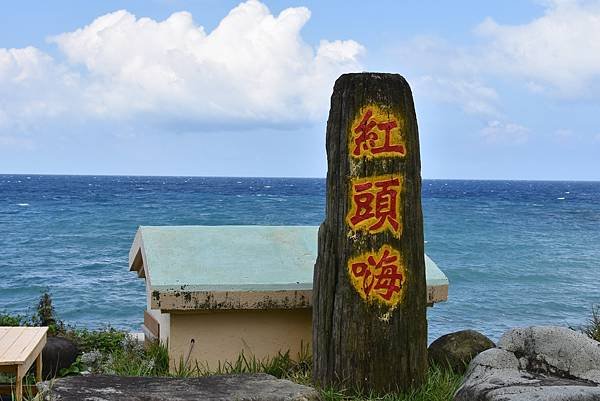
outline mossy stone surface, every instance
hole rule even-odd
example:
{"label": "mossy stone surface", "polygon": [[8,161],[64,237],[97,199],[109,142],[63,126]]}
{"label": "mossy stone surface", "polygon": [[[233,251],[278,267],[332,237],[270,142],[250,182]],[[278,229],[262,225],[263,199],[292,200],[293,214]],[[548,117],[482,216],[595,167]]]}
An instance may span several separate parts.
{"label": "mossy stone surface", "polygon": [[494,342],[484,335],[474,330],[464,330],[447,334],[435,340],[428,348],[428,358],[430,364],[435,364],[443,368],[447,368],[457,373],[464,373],[468,365],[473,358],[480,353],[495,346]]}

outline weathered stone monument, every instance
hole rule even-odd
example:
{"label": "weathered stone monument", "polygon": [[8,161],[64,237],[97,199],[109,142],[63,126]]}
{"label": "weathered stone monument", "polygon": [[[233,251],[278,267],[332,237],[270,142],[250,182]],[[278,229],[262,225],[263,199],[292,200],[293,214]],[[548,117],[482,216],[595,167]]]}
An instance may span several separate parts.
{"label": "weathered stone monument", "polygon": [[318,251],[313,284],[313,377],[316,384],[357,388],[378,393],[406,390],[420,385],[425,377],[427,365],[426,289],[418,129],[410,87],[402,76],[395,74],[362,73],[342,75],[335,83],[327,126],[326,143],[328,162],[326,217],[319,230]]}

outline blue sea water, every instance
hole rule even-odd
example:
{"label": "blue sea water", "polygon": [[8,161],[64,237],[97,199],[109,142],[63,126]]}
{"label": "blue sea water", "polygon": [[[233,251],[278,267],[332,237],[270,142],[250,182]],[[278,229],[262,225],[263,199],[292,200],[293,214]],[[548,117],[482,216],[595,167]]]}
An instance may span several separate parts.
{"label": "blue sea water", "polygon": [[[59,317],[72,325],[93,328],[109,325],[139,331],[145,305],[144,283],[127,269],[127,254],[138,225],[218,225],[241,224],[278,225],[319,225],[324,216],[325,183],[322,179],[85,176],[0,175],[0,311],[31,315],[41,291],[51,290]],[[496,339],[508,328],[534,324],[581,325],[590,315],[593,304],[600,304],[600,182],[555,182],[424,180],[423,185],[423,203],[427,252],[447,275],[451,283],[448,302],[438,304],[428,312],[430,340],[448,332],[468,328],[476,329]]]}

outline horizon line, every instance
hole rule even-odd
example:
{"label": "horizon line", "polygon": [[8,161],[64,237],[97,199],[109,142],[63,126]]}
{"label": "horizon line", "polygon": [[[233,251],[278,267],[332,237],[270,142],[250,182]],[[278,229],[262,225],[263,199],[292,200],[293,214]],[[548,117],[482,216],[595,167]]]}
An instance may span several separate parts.
{"label": "horizon line", "polygon": [[[233,175],[229,176],[221,175],[175,175],[133,174],[85,174],[41,173],[0,173],[0,176],[44,176],[67,177],[136,177],[171,178],[210,178],[265,179],[320,179],[325,180],[327,176],[237,176]],[[600,179],[560,179],[520,178],[516,179],[512,178],[432,178],[422,177],[422,181],[504,181],[527,182],[600,182]]]}

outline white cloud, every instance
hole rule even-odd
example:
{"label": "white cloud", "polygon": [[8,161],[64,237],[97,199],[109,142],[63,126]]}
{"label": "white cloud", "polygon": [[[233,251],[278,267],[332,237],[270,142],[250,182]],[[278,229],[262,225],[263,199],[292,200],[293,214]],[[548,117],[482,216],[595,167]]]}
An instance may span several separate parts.
{"label": "white cloud", "polygon": [[[538,0],[545,8],[544,14],[521,25],[501,24],[489,17],[473,29],[477,40],[474,44],[462,45],[439,37],[417,36],[398,45],[394,51],[396,62],[413,77],[415,95],[438,102],[457,104],[465,113],[478,116],[485,121],[479,133],[489,142],[525,143],[531,134],[530,130],[505,113],[513,106],[504,104],[509,96],[513,96],[510,103],[520,103],[512,91],[520,86],[537,98],[548,97],[555,101],[578,99],[596,101],[600,84],[600,0]],[[553,139],[563,141],[572,140],[578,135],[559,130],[553,134]]]}
{"label": "white cloud", "polygon": [[487,125],[480,131],[484,138],[490,142],[506,142],[519,144],[528,141],[529,129],[519,124],[502,122],[497,120],[492,120],[487,122]]}
{"label": "white cloud", "polygon": [[501,114],[498,109],[499,93],[479,75],[479,67],[474,61],[471,49],[459,47],[440,38],[428,36],[417,36],[396,46],[392,53],[405,72],[410,78],[416,96],[427,98],[439,102],[457,105],[467,114],[478,115],[488,118],[498,118]]}
{"label": "white cloud", "polygon": [[555,130],[554,135],[554,139],[558,142],[562,143],[566,143],[570,142],[574,139],[576,139],[576,135],[575,134],[571,129],[562,128],[560,129]]}
{"label": "white cloud", "polygon": [[443,70],[447,76],[451,76],[471,74],[476,74],[479,70],[479,66],[474,62],[473,49],[468,47],[461,47],[456,43],[452,43],[440,37],[423,35],[418,35],[409,40],[403,41],[397,44],[391,53],[396,56],[397,62],[401,65],[403,69],[413,69],[417,72],[437,72]]}
{"label": "white cloud", "polygon": [[25,81],[45,78],[45,74],[49,66],[52,62],[51,58],[33,47],[18,49],[0,49],[0,83],[17,83]]}
{"label": "white cloud", "polygon": [[414,90],[417,95],[424,95],[441,102],[455,104],[459,105],[466,113],[486,116],[491,117],[498,115],[495,104],[498,99],[498,95],[494,89],[478,81],[456,78],[446,78],[437,76],[426,75],[417,78],[414,82]]}
{"label": "white cloud", "polygon": [[[479,40],[476,44],[462,45],[434,36],[418,36],[397,45],[394,53],[397,61],[404,70],[413,71],[414,78],[428,83],[427,96],[446,102],[450,100],[462,106],[464,110],[472,113],[480,110],[483,115],[499,114],[496,104],[501,102],[493,84],[499,78],[506,82],[512,81],[537,95],[563,98],[596,97],[600,86],[600,0],[538,0],[546,8],[544,14],[521,25],[501,24],[488,17],[473,29]],[[461,84],[465,91],[460,89]]]}
{"label": "white cloud", "polygon": [[513,74],[526,78],[535,89],[539,90],[541,85],[547,85],[558,90],[560,94],[570,96],[581,94],[591,82],[600,77],[600,2],[590,2],[557,0],[547,2],[548,7],[544,15],[526,24],[518,25],[501,25],[489,17],[478,26],[476,32],[488,41],[481,55],[482,67],[496,72]]}
{"label": "white cloud", "polygon": [[77,99],[80,89],[77,74],[66,69],[59,65],[48,55],[33,47],[27,47],[19,49],[0,49],[0,130],[27,131],[37,124],[40,119],[54,117],[71,111],[74,104],[78,103]]}
{"label": "white cloud", "polygon": [[210,34],[195,23],[190,13],[178,12],[163,21],[137,17],[123,10],[101,16],[85,27],[53,37],[50,41],[56,44],[66,59],[58,61],[32,47],[21,49],[0,49],[0,92],[10,107],[0,103],[0,112],[10,115],[13,125],[25,129],[37,119],[71,114],[77,118],[144,120],[159,124],[182,124],[194,130],[228,128],[239,126],[295,125],[315,121],[325,116],[334,80],[342,73],[361,70],[359,59],[364,48],[356,41],[323,41],[315,48],[306,43],[301,36],[301,29],[310,17],[310,11],[303,7],[285,9],[276,17],[258,0],[250,0],[235,7]]}

